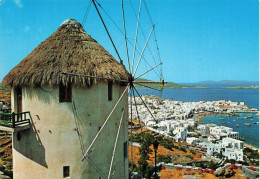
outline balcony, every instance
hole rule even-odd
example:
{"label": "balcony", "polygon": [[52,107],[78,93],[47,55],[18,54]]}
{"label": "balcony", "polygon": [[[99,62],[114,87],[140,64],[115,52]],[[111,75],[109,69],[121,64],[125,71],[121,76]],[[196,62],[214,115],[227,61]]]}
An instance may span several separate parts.
{"label": "balcony", "polygon": [[30,112],[26,112],[16,113],[12,112],[14,113],[0,113],[0,130],[4,131],[15,132],[16,132],[30,128]]}

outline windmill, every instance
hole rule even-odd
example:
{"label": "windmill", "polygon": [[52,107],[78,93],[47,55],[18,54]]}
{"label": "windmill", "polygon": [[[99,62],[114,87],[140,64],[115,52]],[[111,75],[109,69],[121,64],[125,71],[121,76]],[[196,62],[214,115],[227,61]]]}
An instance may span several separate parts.
{"label": "windmill", "polygon": [[[137,20],[136,30],[134,44],[128,39],[127,34],[125,17],[124,0],[121,0],[122,13],[123,27],[123,31],[117,26],[113,20],[97,0],[90,0],[83,20],[84,25],[87,17],[87,14],[92,2],[98,15],[111,42],[119,60],[121,64],[124,62],[121,57],[117,48],[110,34],[107,26],[101,14],[100,9],[104,11],[104,12],[113,23],[118,28],[120,33],[124,36],[125,44],[127,67],[129,74],[130,72],[131,78],[127,81],[120,81],[127,83],[127,87],[129,92],[130,100],[130,113],[129,115],[131,122],[131,168],[133,171],[133,147],[132,143],[133,129],[133,125],[132,116],[133,108],[132,103],[136,103],[135,96],[139,97],[153,119],[157,122],[157,121],[143,99],[138,91],[136,85],[146,88],[162,91],[163,87],[166,82],[164,80],[161,66],[162,64],[158,45],[156,35],[154,30],[155,26],[153,22],[145,0],[140,0],[138,11],[138,15],[133,11],[135,16]],[[140,28],[143,36],[145,36],[141,26],[140,21],[141,10],[142,4],[144,5],[150,21],[152,25],[151,24],[151,29],[141,52],[137,50],[137,41]],[[149,41],[152,35],[153,34],[155,39],[156,49],[158,56],[159,62],[155,66],[151,66],[144,57],[144,53],[147,47],[152,54],[151,50],[149,46]],[[103,124],[100,131],[98,132],[83,156],[82,160],[86,159],[94,144],[99,135],[109,119],[111,114],[113,113],[114,108]],[[156,72],[159,78],[157,81],[150,81],[139,79],[149,72],[159,70]],[[141,74],[137,75],[137,71],[142,60],[146,62],[150,68],[146,71],[142,72]],[[133,48],[133,56],[132,61],[130,60],[129,49],[129,43]],[[159,84],[159,89],[149,86],[149,84]],[[137,52],[140,56],[136,64],[135,61],[136,54]],[[108,178],[112,177],[111,176],[111,167],[110,167]],[[111,160],[111,165],[112,166],[114,154],[114,150]],[[138,118],[140,126],[141,126],[140,118],[137,111]],[[134,11],[134,9],[131,0],[129,0],[131,6]],[[118,134],[115,140],[115,148],[117,142]],[[82,75],[80,74],[70,74],[73,75]],[[117,103],[122,99],[120,97]],[[92,77],[95,78],[100,78],[98,77]],[[154,56],[152,55],[154,61]]]}
{"label": "windmill", "polygon": [[[4,77],[3,84],[11,86],[12,90],[12,113],[0,114],[0,120],[4,121],[4,125],[0,125],[1,129],[12,132],[13,146],[13,168],[14,178],[56,178],[66,178],[70,177],[77,178],[128,178],[127,140],[128,122],[128,91],[130,100],[131,138],[132,142],[133,119],[132,114],[136,96],[141,100],[150,114],[152,119],[156,120],[138,91],[136,85],[157,90],[148,84],[164,84],[162,72],[157,69],[162,65],[161,60],[153,66],[149,64],[145,53],[146,49],[150,50],[149,42],[156,27],[152,23],[150,32],[145,41],[144,47],[139,51],[138,34],[139,28],[142,32],[140,20],[142,2],[146,6],[145,0],[140,0],[134,43],[127,37],[123,0],[121,2],[124,31],[122,33],[124,38],[128,71],[123,64],[124,62],[119,53],[99,10],[106,12],[96,0],[91,0],[88,7],[93,4],[98,14],[118,57],[118,61],[111,55],[94,39],[86,33],[81,24],[74,19],[65,20],[56,31],[38,46]],[[139,78],[153,71],[157,73],[159,80],[155,81],[145,81]],[[140,67],[144,61],[149,69],[139,72]],[[129,44],[133,49],[133,59],[130,63],[129,50]],[[133,152],[131,152],[131,160],[133,160]],[[137,62],[134,58],[139,55]],[[160,49],[156,43],[156,50]],[[131,144],[131,151],[134,149]]]}

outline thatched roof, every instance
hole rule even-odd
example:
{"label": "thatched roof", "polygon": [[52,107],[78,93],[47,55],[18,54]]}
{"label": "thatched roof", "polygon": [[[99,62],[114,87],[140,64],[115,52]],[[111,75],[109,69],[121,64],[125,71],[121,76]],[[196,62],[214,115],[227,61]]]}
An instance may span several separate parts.
{"label": "thatched roof", "polygon": [[[48,38],[37,47],[25,58],[4,77],[3,82],[4,85],[15,86],[29,86],[33,87],[38,86],[55,86],[61,83],[64,85],[70,84],[78,86],[90,86],[100,80],[107,80],[105,79],[86,77],[86,76],[94,76],[106,78],[110,79],[114,79],[114,82],[119,82],[119,80],[127,80],[131,78],[124,66],[118,62],[100,45],[91,36],[86,33],[80,23],[73,19],[68,19]],[[69,75],[70,73],[75,74],[80,74],[87,75],[85,76]]]}

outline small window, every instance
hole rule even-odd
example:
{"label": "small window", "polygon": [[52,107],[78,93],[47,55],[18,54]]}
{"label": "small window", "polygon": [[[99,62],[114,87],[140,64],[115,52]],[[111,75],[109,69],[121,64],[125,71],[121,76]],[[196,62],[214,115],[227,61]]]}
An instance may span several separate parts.
{"label": "small window", "polygon": [[69,86],[65,86],[61,84],[59,86],[59,102],[71,102],[72,100],[72,91],[71,84],[67,85]]}
{"label": "small window", "polygon": [[21,132],[17,132],[17,140],[20,141],[21,139]]}
{"label": "small window", "polygon": [[108,81],[108,101],[112,101],[112,81]]}
{"label": "small window", "polygon": [[68,166],[64,166],[63,169],[63,178],[67,178],[70,177],[70,167]]}
{"label": "small window", "polygon": [[128,157],[127,154],[128,145],[127,147],[127,142],[128,141],[124,142],[124,158],[127,158]]}

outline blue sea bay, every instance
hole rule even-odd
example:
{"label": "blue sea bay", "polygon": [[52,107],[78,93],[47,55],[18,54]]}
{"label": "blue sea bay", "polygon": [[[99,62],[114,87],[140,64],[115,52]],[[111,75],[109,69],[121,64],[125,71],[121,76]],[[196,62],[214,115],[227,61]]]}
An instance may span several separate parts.
{"label": "blue sea bay", "polygon": [[259,111],[259,89],[239,89],[217,88],[171,88],[163,89],[161,92],[150,89],[146,89],[140,88],[138,90],[140,94],[145,94],[149,95],[153,94],[162,98],[180,101],[188,102],[205,101],[226,100],[230,100],[236,102],[245,102],[245,104],[253,108],[257,108]]}
{"label": "blue sea bay", "polygon": [[[239,132],[241,138],[242,137],[245,141],[246,143],[252,145],[256,147],[259,147],[259,125],[257,124],[255,124],[255,122],[259,122],[259,116],[255,116],[257,115],[254,113],[236,113],[241,117],[235,116],[233,116],[229,117],[225,115],[208,116],[204,117],[200,120],[200,124],[207,123],[214,123],[218,125],[219,126],[225,126],[233,128],[233,131]],[[244,118],[248,115],[252,115],[252,118]],[[250,126],[248,126],[243,123],[248,123],[252,125]]]}
{"label": "blue sea bay", "polygon": [[[168,99],[186,102],[206,101],[225,100],[227,101],[230,100],[234,102],[245,102],[245,104],[252,108],[255,108],[259,110],[259,89],[239,89],[217,88],[171,88],[163,89],[161,92],[150,89],[146,89],[140,88],[142,89],[138,89],[139,93],[143,95],[155,95],[165,99]],[[239,132],[240,136],[244,138],[246,143],[253,145],[257,147],[259,146],[259,125],[254,124],[254,122],[259,122],[259,116],[252,114],[254,118],[242,119],[237,119],[237,117],[233,117],[223,116],[224,120],[218,120],[219,116],[208,116],[201,119],[201,123],[215,123],[218,125],[223,125],[228,127],[232,127],[234,130]],[[240,117],[245,117],[249,113],[239,113]],[[250,127],[243,124],[245,123],[253,123]],[[240,127],[235,127],[237,123]],[[223,121],[226,124],[222,124]]]}

